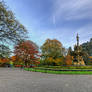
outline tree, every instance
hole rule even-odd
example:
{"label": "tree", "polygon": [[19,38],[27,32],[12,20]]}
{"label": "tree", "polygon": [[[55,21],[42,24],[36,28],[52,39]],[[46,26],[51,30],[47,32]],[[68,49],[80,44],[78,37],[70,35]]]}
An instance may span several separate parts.
{"label": "tree", "polygon": [[1,65],[7,63],[9,63],[9,58],[0,58],[0,63]]}
{"label": "tree", "polygon": [[17,57],[23,61],[24,61],[24,63],[26,66],[31,64],[35,64],[39,62],[37,62],[38,60],[38,46],[34,43],[32,41],[26,40],[28,41],[23,41],[18,43],[15,47],[15,48],[14,52]]}
{"label": "tree", "polygon": [[13,42],[20,41],[20,40],[25,38],[25,33],[27,32],[24,26],[20,23],[19,23],[18,19],[17,21],[12,11],[8,9],[4,2],[0,1],[0,41],[5,41],[3,42],[7,41],[6,42],[12,41]]}
{"label": "tree", "polygon": [[65,64],[68,66],[72,65],[72,56],[68,55],[65,57]]}
{"label": "tree", "polygon": [[3,66],[3,64],[7,65],[5,64],[9,63],[9,59],[11,52],[8,46],[2,45],[0,45],[0,66]]}
{"label": "tree", "polygon": [[[47,39],[46,42],[41,46],[41,51],[42,51],[42,59],[45,64],[50,65],[52,64],[53,65],[54,64],[54,65],[57,65],[56,61],[55,60],[57,59],[57,61],[63,62],[61,60],[59,60],[63,55],[64,48],[62,45],[58,40],[54,39],[54,40]],[[58,59],[57,58],[58,58]]]}
{"label": "tree", "polygon": [[62,57],[56,58],[54,62],[56,63],[54,64],[61,66],[59,65],[64,65],[65,63],[65,57],[63,55]]}
{"label": "tree", "polygon": [[92,37],[89,42],[88,40],[87,42],[82,44],[81,47],[82,45],[82,51],[85,52],[85,56],[83,56],[84,60],[87,65],[90,65],[90,61],[89,56],[92,56]]}
{"label": "tree", "polygon": [[17,59],[17,56],[12,56],[11,59],[14,63]]}
{"label": "tree", "polygon": [[71,55],[72,53],[72,48],[70,46],[68,49],[68,55]]}
{"label": "tree", "polygon": [[11,53],[11,52],[8,46],[2,45],[0,45],[0,58],[9,58]]}
{"label": "tree", "polygon": [[11,58],[10,58],[13,63],[16,67],[17,64],[19,66],[24,64],[23,60],[17,56],[11,56]]}

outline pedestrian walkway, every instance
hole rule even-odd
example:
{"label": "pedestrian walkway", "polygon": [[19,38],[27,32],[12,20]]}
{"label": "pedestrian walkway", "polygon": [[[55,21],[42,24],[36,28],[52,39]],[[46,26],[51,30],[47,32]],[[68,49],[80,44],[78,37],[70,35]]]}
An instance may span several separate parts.
{"label": "pedestrian walkway", "polygon": [[0,68],[0,92],[92,92],[92,75],[63,75],[49,74],[34,72],[25,71],[21,69],[15,68]]}

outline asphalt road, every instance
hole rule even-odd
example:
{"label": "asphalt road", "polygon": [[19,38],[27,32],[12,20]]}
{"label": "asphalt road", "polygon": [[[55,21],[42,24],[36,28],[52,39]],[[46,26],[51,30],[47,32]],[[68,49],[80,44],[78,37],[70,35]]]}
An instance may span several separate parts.
{"label": "asphalt road", "polygon": [[63,75],[49,74],[34,72],[25,71],[20,69],[14,69],[16,68],[11,69],[7,68],[0,68],[0,92],[92,92],[92,75]]}

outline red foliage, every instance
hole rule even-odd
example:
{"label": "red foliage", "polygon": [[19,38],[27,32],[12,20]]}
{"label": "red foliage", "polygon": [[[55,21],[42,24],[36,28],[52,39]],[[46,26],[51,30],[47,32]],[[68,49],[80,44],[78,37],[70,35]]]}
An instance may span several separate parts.
{"label": "red foliage", "polygon": [[15,51],[14,52],[16,56],[22,59],[25,63],[26,64],[30,62],[30,65],[32,63],[33,64],[34,62],[35,64],[38,58],[38,49],[36,45],[32,42],[28,40],[29,41],[25,41],[17,44],[17,46],[15,46]]}
{"label": "red foliage", "polygon": [[15,65],[15,67],[22,67],[24,65]]}

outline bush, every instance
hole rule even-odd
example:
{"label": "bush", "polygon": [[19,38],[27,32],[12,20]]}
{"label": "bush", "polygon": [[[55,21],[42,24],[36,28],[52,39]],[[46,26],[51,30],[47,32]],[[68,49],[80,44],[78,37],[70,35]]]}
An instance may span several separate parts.
{"label": "bush", "polygon": [[36,67],[39,68],[43,68],[56,69],[92,69],[92,66],[45,66],[47,65],[40,67]]}

